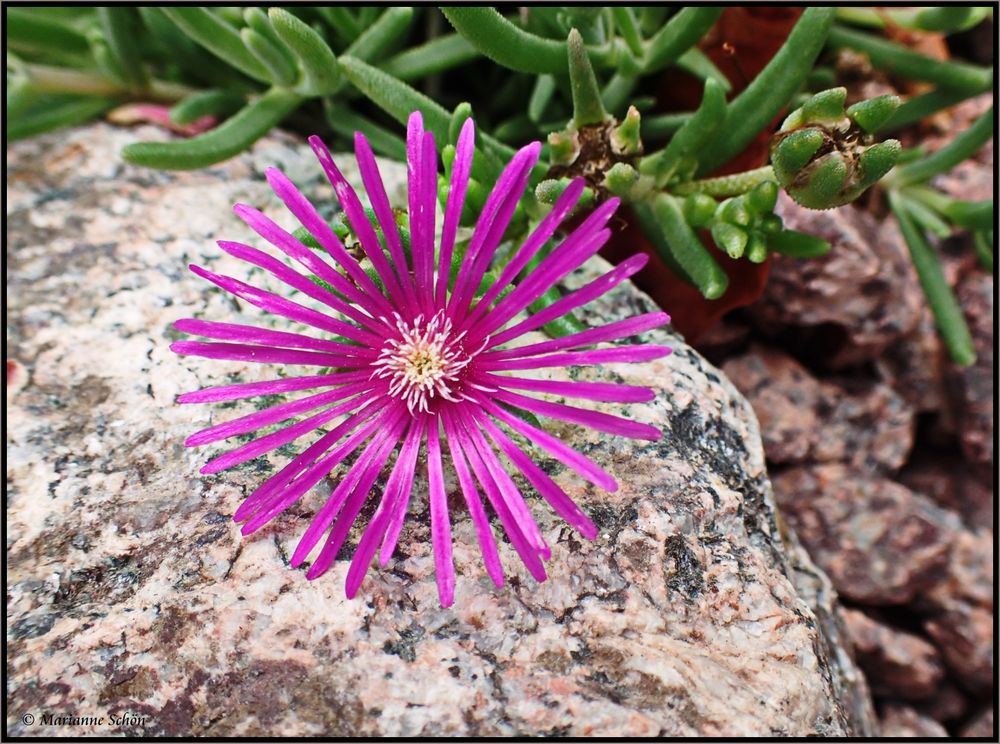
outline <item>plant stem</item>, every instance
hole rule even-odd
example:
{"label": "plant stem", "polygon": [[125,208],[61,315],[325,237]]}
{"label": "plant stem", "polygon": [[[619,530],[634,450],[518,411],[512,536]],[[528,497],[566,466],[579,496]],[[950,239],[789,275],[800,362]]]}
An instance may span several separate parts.
{"label": "plant stem", "polygon": [[[69,93],[73,94],[108,97],[127,96],[133,97],[136,95],[120,84],[90,72],[30,63],[26,63],[23,68],[33,89],[41,93]],[[156,80],[152,80],[141,95],[158,101],[175,102],[197,91],[193,88],[182,84]]]}
{"label": "plant stem", "polygon": [[747,192],[759,183],[776,180],[772,166],[770,165],[739,173],[719,177],[692,181],[678,185],[670,190],[675,195],[684,196],[696,193],[702,193],[713,197],[720,198],[739,195]]}

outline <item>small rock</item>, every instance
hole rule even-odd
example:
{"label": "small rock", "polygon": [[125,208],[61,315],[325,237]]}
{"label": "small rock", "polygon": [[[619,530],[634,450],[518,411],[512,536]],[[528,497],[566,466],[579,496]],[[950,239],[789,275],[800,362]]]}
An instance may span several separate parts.
{"label": "small rock", "polygon": [[960,736],[963,738],[991,738],[996,739],[997,735],[995,725],[994,711],[992,707],[986,707],[974,716],[972,720],[961,729]]}
{"label": "small rock", "polygon": [[994,388],[995,382],[994,359],[994,277],[976,270],[964,277],[958,284],[958,299],[969,324],[977,356],[976,363],[964,369],[955,368],[951,375],[957,395],[957,429],[962,450],[966,458],[973,463],[992,466],[994,462]]}
{"label": "small rock", "polygon": [[965,694],[953,683],[946,680],[928,699],[921,702],[920,706],[921,710],[934,719],[942,723],[956,721],[964,715],[968,707],[968,702]]}
{"label": "small rock", "polygon": [[748,398],[757,414],[768,460],[776,464],[793,464],[811,462],[849,462],[859,468],[895,470],[906,461],[913,439],[913,414],[903,400],[884,384],[874,382],[862,387],[852,380],[843,380],[841,385],[817,380],[793,358],[777,350],[754,346],[748,353],[725,362],[722,370]]}
{"label": "small rock", "polygon": [[887,703],[881,712],[879,725],[881,737],[890,738],[948,738],[948,732],[940,723],[909,706],[895,703]]}
{"label": "small rock", "polygon": [[900,484],[845,465],[797,466],[772,476],[775,494],[783,513],[813,558],[829,575],[842,597],[864,604],[881,605],[905,604],[945,577],[952,533],[948,514]]}
{"label": "small rock", "polygon": [[971,532],[962,529],[955,537],[945,579],[929,589],[921,598],[918,609],[925,615],[924,629],[941,651],[944,661],[960,684],[974,693],[984,693],[992,688],[994,669],[993,539],[992,531]]}
{"label": "small rock", "polygon": [[762,298],[747,311],[758,327],[768,335],[779,335],[803,350],[803,354],[835,370],[875,359],[890,345],[915,327],[925,302],[895,220],[886,220],[880,225],[869,212],[853,205],[826,211],[809,210],[796,204],[782,192],[777,211],[784,219],[786,227],[821,237],[831,242],[834,248],[822,258],[804,260],[777,255],[773,257],[770,277]]}
{"label": "small rock", "polygon": [[930,308],[925,306],[920,311],[917,326],[889,346],[884,353],[874,362],[880,374],[903,399],[918,413],[938,412],[945,408],[946,395],[945,384],[945,375],[949,360],[939,335]]}
{"label": "small rock", "polygon": [[878,621],[863,611],[846,608],[842,613],[860,665],[868,678],[873,694],[893,698],[916,700],[932,697],[944,674],[944,669],[936,648],[919,636],[897,629]]}

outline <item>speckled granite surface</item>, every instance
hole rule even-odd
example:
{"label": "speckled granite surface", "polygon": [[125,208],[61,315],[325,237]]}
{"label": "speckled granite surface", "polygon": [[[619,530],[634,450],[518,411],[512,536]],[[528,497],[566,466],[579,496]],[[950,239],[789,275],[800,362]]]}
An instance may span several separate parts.
{"label": "speckled granite surface", "polygon": [[[356,601],[343,599],[344,561],[315,583],[287,567],[287,557],[321,498],[314,493],[268,528],[244,540],[229,518],[245,493],[284,458],[207,478],[196,472],[209,453],[182,448],[182,439],[200,427],[254,410],[250,400],[228,409],[173,405],[176,394],[205,385],[264,378],[267,369],[172,355],[170,322],[188,316],[219,320],[257,317],[184,269],[191,260],[244,279],[249,268],[220,253],[213,239],[250,239],[228,207],[244,200],[291,224],[261,176],[266,165],[278,165],[320,202],[331,195],[305,145],[286,135],[273,135],[228,164],[194,173],[170,174],[124,167],[116,155],[123,144],[159,134],[97,125],[14,145],[8,152],[8,356],[18,364],[7,402],[8,735],[264,735],[834,735],[871,733],[867,692],[842,644],[830,583],[778,532],[755,419],[748,405],[720,373],[665,330],[647,336],[675,347],[677,353],[655,364],[609,366],[603,373],[659,389],[655,402],[630,407],[633,417],[664,428],[661,443],[636,442],[552,426],[620,479],[619,493],[604,495],[553,464],[554,477],[602,527],[598,542],[579,541],[542,503],[530,502],[553,552],[548,583],[536,585],[518,565],[510,545],[500,545],[510,584],[497,591],[483,574],[470,520],[456,509],[457,602],[446,611],[436,601],[426,502],[416,497],[393,564],[368,576]],[[606,321],[649,308],[648,298],[624,285],[592,309]],[[103,717],[100,723],[57,725],[42,716]],[[602,268],[597,260],[570,279],[577,285]]]}

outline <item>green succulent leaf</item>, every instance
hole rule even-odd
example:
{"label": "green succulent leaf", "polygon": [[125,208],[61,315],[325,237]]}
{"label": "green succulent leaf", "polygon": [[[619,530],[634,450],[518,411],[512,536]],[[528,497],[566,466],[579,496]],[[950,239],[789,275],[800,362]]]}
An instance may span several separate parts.
{"label": "green succulent leaf", "polygon": [[236,114],[214,129],[191,139],[178,141],[137,143],[126,146],[123,150],[123,156],[127,161],[136,165],[172,170],[201,168],[228,159],[246,149],[276,125],[302,102],[303,97],[290,91],[274,88],[246,106]]}
{"label": "green succulent leaf", "polygon": [[296,56],[302,71],[303,81],[298,91],[307,95],[325,95],[336,91],[340,84],[340,70],[336,56],[317,31],[291,13],[280,8],[271,8],[267,14],[277,35]]}
{"label": "green succulent leaf", "polygon": [[467,63],[479,56],[479,52],[460,34],[448,34],[431,40],[424,44],[402,52],[388,60],[380,67],[387,73],[400,80],[406,81],[419,79],[442,72]]}
{"label": "green succulent leaf", "polygon": [[654,35],[649,39],[645,55],[642,59],[642,70],[647,73],[662,69],[676,62],[680,56],[695,45],[715,23],[723,11],[722,7],[693,6],[682,8]]}
{"label": "green succulent leaf", "polygon": [[117,61],[125,81],[133,90],[140,91],[148,85],[149,75],[141,54],[138,35],[139,19],[134,9],[126,6],[97,7],[98,16],[108,46]]}
{"label": "green succulent leaf", "polygon": [[276,85],[284,87],[291,87],[297,82],[298,72],[293,60],[289,57],[281,47],[274,43],[266,36],[251,28],[247,27],[240,30],[240,36],[247,48],[268,71],[271,81]]}
{"label": "green succulent leaf", "polygon": [[212,11],[204,8],[192,6],[169,6],[161,8],[162,12],[195,42],[228,64],[255,79],[265,83],[270,83],[270,77],[267,70],[245,46],[238,31]]}
{"label": "green succulent leaf", "polygon": [[635,204],[635,211],[644,232],[664,259],[671,265],[677,268],[709,299],[717,299],[723,295],[728,285],[728,277],[712,256],[685,219],[681,206],[676,198],[667,194],[659,194],[651,205]]}
{"label": "green succulent leaf", "polygon": [[835,11],[827,7],[810,7],[805,10],[782,47],[761,72],[728,106],[724,129],[726,136],[717,138],[707,146],[700,156],[699,174],[705,174],[720,166],[744,150],[757,134],[776,116],[803,84],[825,42]]}
{"label": "green succulent leaf", "polygon": [[889,191],[890,206],[898,221],[919,279],[945,345],[954,361],[963,367],[975,363],[976,355],[972,338],[958,302],[948,283],[937,255],[912,217],[903,199],[895,192]]}

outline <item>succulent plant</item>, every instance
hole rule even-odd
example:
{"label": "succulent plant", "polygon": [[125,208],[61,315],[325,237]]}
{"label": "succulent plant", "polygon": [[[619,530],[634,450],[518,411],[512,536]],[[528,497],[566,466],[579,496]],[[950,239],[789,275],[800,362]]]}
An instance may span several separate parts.
{"label": "succulent plant", "polygon": [[[489,7],[193,7],[17,7],[7,8],[7,136],[16,139],[109,114],[118,122],[152,116],[193,137],[128,145],[122,157],[137,165],[168,169],[205,167],[235,155],[280,124],[347,144],[356,129],[365,132],[376,153],[404,160],[403,126],[411,111],[419,111],[442,149],[441,184],[447,183],[461,126],[475,111],[480,127],[463,225],[469,221],[515,148],[535,139],[543,141],[542,162],[535,167],[506,238],[521,239],[544,217],[574,175],[585,177],[588,187],[578,209],[588,209],[614,195],[627,204],[664,262],[711,300],[723,296],[730,279],[706,243],[707,235],[727,256],[762,263],[772,252],[811,258],[831,249],[825,240],[785,229],[773,210],[779,187],[805,208],[828,209],[849,203],[880,182],[901,225],[937,321],[955,359],[966,364],[973,359],[968,331],[925,235],[972,229],[983,264],[992,266],[992,204],[957,203],[931,188],[929,179],[968,157],[992,135],[992,113],[943,151],[926,158],[884,137],[937,111],[993,88],[993,68],[933,59],[880,36],[885,24],[952,33],[979,23],[992,9],[957,7],[887,9],[811,7],[804,10],[779,50],[739,93],[699,46],[724,11],[719,7],[525,7],[512,14]],[[898,77],[929,83],[933,88],[902,101],[891,95],[849,103],[823,56],[843,47],[861,52],[876,66]],[[701,103],[690,112],[662,114],[650,93],[668,68],[677,68],[702,81]],[[772,142],[769,165],[729,175],[712,177],[790,109]]]}

